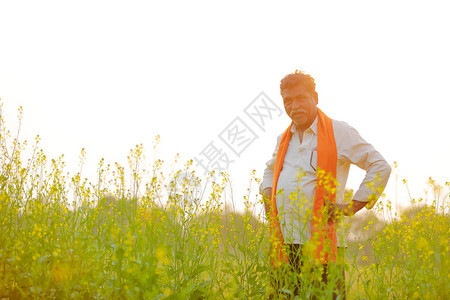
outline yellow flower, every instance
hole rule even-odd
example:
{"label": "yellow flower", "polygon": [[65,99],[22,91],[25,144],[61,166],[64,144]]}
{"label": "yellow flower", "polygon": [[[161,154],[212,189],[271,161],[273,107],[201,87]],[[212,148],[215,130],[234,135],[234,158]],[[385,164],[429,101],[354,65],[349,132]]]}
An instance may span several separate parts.
{"label": "yellow flower", "polygon": [[420,250],[428,250],[429,248],[429,244],[427,240],[423,237],[419,237],[418,241],[417,242],[417,248]]}
{"label": "yellow flower", "polygon": [[69,267],[65,264],[56,264],[51,270],[51,276],[54,281],[59,282],[63,282],[68,280],[69,279],[70,271]]}
{"label": "yellow flower", "polygon": [[155,250],[156,259],[157,258],[163,265],[167,265],[169,263],[169,259],[168,259],[166,254],[167,254],[166,248],[162,247],[160,247]]}

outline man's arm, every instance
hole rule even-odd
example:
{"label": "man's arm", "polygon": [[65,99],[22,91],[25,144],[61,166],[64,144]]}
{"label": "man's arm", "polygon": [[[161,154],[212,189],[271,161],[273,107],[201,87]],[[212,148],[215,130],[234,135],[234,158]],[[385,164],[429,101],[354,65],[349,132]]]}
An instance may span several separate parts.
{"label": "man's arm", "polygon": [[382,193],[388,181],[391,171],[391,167],[378,151],[370,144],[363,139],[355,129],[347,124],[341,124],[339,129],[342,136],[341,141],[341,152],[339,158],[357,166],[367,172],[359,188],[356,192],[353,199],[350,203],[327,203],[329,215],[334,219],[335,215],[339,213],[349,217],[360,210],[365,206],[369,209],[374,205],[376,201]]}
{"label": "man's arm", "polygon": [[[369,143],[365,141],[353,127],[347,125],[343,133],[345,137],[343,140],[344,144],[342,148],[342,158],[348,162],[357,166],[367,172],[361,184],[355,194],[350,206],[341,205],[342,210],[343,209],[347,208],[350,214],[358,211],[366,205],[371,205],[377,200],[382,193],[389,179],[391,171],[391,167],[379,152]],[[363,202],[365,205],[361,204],[357,202]]]}

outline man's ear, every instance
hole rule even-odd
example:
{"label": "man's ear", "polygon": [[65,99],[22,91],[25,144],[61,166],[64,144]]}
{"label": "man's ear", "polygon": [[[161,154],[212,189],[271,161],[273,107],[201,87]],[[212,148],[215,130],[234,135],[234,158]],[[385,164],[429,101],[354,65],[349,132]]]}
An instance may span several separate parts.
{"label": "man's ear", "polygon": [[316,104],[317,106],[318,102],[318,93],[316,92],[314,92],[314,96]]}

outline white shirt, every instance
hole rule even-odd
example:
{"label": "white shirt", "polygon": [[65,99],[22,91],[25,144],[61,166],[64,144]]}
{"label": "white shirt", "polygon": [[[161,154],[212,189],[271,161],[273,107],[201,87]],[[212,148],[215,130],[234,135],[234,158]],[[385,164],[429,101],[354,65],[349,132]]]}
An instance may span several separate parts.
{"label": "white shirt", "polygon": [[[277,185],[277,190],[282,193],[277,195],[276,202],[279,215],[282,216],[280,223],[285,243],[303,244],[310,239],[312,209],[315,197],[315,192],[317,161],[317,117],[310,127],[303,134],[302,143],[300,143],[299,135],[294,125],[291,130],[292,134]],[[390,175],[391,169],[389,165],[379,152],[375,150],[373,146],[365,141],[354,128],[341,121],[332,120],[333,127],[337,150],[337,188],[336,203],[343,203],[345,188],[350,168],[350,164],[354,164],[367,172],[365,177],[356,193],[352,199],[364,202],[368,202],[371,195],[378,198],[384,189]],[[266,187],[272,187],[274,167],[278,148],[282,134],[278,138],[276,147],[272,157],[267,163],[260,189],[261,193]],[[345,221],[337,229],[338,246],[345,246]],[[368,183],[374,183],[370,187]]]}

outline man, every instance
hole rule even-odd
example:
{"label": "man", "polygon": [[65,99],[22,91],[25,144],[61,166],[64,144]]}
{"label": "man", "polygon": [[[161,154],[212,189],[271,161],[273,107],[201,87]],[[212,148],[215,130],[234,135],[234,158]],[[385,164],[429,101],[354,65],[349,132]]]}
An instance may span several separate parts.
{"label": "man", "polygon": [[[271,242],[279,260],[289,263],[296,272],[300,272],[304,260],[302,256],[306,245],[313,245],[313,254],[316,264],[324,266],[323,281],[327,282],[327,266],[336,260],[339,251],[345,247],[345,237],[341,225],[336,222],[338,215],[351,216],[367,205],[372,206],[382,192],[390,176],[391,168],[384,158],[350,126],[343,122],[330,119],[318,108],[318,95],[315,89],[315,81],[310,75],[297,71],[284,77],[281,81],[280,90],[286,112],[293,122],[278,139],[273,156],[267,163],[260,189],[265,205],[266,214],[270,220],[272,236]],[[351,163],[366,171],[366,176],[350,202],[344,203],[344,191]],[[342,279],[337,288],[346,297]]]}

